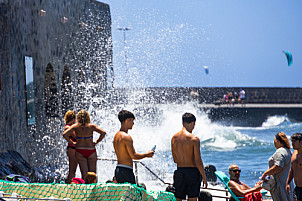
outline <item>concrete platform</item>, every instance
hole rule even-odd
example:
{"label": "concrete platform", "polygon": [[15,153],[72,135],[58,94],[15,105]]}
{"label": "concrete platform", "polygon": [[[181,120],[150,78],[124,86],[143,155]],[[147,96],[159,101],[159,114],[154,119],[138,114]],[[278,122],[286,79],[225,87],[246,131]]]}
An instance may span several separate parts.
{"label": "concrete platform", "polygon": [[240,104],[231,105],[223,104],[219,105],[211,104],[199,104],[198,107],[207,113],[209,118],[214,122],[219,122],[225,125],[242,126],[257,127],[262,125],[262,123],[266,121],[268,117],[273,116],[287,116],[291,122],[302,122],[302,104],[246,104],[243,106]]}
{"label": "concrete platform", "polygon": [[235,104],[233,105],[227,104],[223,104],[219,105],[213,104],[201,104],[197,105],[200,107],[209,108],[302,108],[302,104],[256,104],[248,103],[243,105],[239,104]]}

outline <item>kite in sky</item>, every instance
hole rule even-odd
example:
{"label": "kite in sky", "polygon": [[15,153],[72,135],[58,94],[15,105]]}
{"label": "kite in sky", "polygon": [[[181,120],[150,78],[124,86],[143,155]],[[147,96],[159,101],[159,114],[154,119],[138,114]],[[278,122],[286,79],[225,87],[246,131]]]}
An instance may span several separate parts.
{"label": "kite in sky", "polygon": [[202,67],[204,68],[206,74],[210,74],[209,73],[208,65],[207,67],[206,65]]}
{"label": "kite in sky", "polygon": [[283,52],[285,55],[287,59],[288,65],[289,66],[291,66],[293,61],[292,62],[293,57],[292,59],[292,54],[291,53],[287,51],[283,51]]}

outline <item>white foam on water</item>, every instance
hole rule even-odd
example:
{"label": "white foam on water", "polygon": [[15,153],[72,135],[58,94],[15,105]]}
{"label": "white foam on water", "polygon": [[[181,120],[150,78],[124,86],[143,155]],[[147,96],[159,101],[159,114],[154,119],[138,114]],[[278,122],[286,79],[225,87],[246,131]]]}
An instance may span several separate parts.
{"label": "white foam on water", "polygon": [[[225,126],[211,122],[206,113],[202,112],[192,104],[174,104],[152,105],[158,109],[152,110],[159,114],[149,114],[148,106],[136,105],[118,106],[109,110],[88,109],[92,116],[92,122],[97,124],[107,132],[107,134],[103,141],[97,147],[97,153],[100,158],[105,158],[116,159],[113,144],[113,137],[120,127],[120,123],[117,117],[118,112],[122,109],[126,109],[133,112],[136,117],[135,123],[132,130],[129,130],[129,133],[133,139],[136,152],[141,153],[145,153],[155,145],[157,146],[155,154],[153,158],[146,158],[141,161],[157,175],[166,182],[173,183],[173,173],[176,168],[176,164],[174,164],[171,152],[171,139],[173,135],[182,129],[182,115],[186,112],[193,113],[197,119],[193,134],[199,137],[201,142],[201,149],[210,150],[219,150],[224,151],[233,150],[255,140],[247,135],[242,134],[234,128]],[[154,176],[142,165],[138,163],[138,181],[146,184],[148,189],[157,190],[163,190],[167,187]],[[97,169],[99,182],[104,182],[113,178],[116,162],[112,161],[98,161]],[[98,139],[98,134],[94,134],[94,139]]]}
{"label": "white foam on water", "polygon": [[263,122],[262,127],[266,127],[264,128],[270,127],[277,126],[283,123],[283,122],[287,122],[291,121],[287,118],[289,117],[284,116],[280,116],[276,115],[274,116],[269,116],[265,122]]}

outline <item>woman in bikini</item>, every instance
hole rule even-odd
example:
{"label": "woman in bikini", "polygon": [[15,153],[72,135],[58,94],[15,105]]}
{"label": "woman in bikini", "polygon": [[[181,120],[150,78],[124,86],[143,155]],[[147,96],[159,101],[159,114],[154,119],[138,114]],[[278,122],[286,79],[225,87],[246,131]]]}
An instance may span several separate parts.
{"label": "woman in bikini", "polygon": [[[69,159],[69,170],[67,178],[69,185],[72,181],[72,177],[73,179],[75,176],[76,170],[78,163],[75,154],[76,153],[75,149],[75,145],[71,143],[68,143],[67,148],[67,155]],[[72,125],[75,123],[75,112],[73,111],[67,111],[64,117],[65,123],[65,131]],[[73,131],[69,137],[72,142],[76,142],[76,136],[74,132]]]}
{"label": "woman in bikini", "polygon": [[[88,112],[82,109],[77,115],[77,123],[71,126],[68,130],[64,131],[63,135],[66,140],[70,143],[74,144],[76,147],[76,158],[79,164],[83,180],[85,176],[86,176],[87,172],[96,172],[96,168],[97,156],[95,146],[98,143],[102,141],[105,136],[106,132],[102,129],[96,125],[90,123],[90,116]],[[99,132],[100,136],[96,142],[93,142],[93,132]],[[75,132],[77,141],[73,143],[70,139],[70,135]]]}

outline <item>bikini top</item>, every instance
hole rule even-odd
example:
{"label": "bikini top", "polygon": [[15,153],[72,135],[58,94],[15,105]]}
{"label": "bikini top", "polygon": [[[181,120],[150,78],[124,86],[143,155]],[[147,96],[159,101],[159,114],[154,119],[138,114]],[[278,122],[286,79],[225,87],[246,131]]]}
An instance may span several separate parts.
{"label": "bikini top", "polygon": [[80,139],[93,139],[93,136],[85,137],[80,137],[78,136],[75,138]]}

